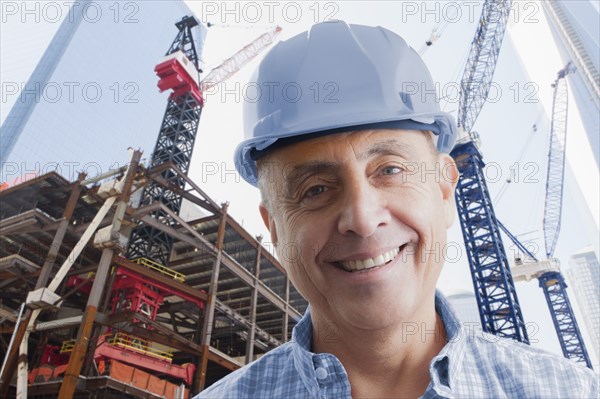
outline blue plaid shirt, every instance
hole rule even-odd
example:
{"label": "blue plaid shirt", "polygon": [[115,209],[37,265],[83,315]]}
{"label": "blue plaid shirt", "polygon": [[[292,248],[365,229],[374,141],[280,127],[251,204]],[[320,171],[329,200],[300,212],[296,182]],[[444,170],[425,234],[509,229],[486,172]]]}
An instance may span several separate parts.
{"label": "blue plaid shirt", "polygon": [[[461,324],[454,314],[445,298],[438,292],[436,296],[436,310],[441,317],[446,331],[447,343],[438,355],[433,358],[429,368],[431,381],[421,398],[599,398],[599,380],[593,371],[563,358],[523,344],[488,334]],[[333,354],[311,352],[312,326],[309,308],[299,323],[294,327],[292,341],[269,352],[259,359],[227,376],[199,394],[196,398],[260,398],[351,398],[351,388],[346,371],[340,361]]]}

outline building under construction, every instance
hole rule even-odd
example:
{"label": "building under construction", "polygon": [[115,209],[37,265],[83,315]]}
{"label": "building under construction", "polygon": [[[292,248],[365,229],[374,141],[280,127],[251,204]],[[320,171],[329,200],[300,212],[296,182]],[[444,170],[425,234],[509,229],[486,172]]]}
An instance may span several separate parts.
{"label": "building under construction", "polygon": [[[4,367],[25,366],[28,388],[28,397],[56,397],[63,386],[73,384],[76,397],[131,397],[156,398],[164,397],[183,398],[209,384],[291,338],[291,330],[306,308],[306,302],[293,287],[278,261],[227,213],[227,205],[218,205],[171,163],[148,169],[133,162],[129,170],[103,180],[85,180],[85,176],[71,183],[53,172],[1,191],[0,248],[2,347],[7,356]],[[170,212],[162,203],[134,207],[132,197],[149,184],[166,184],[161,177],[165,171],[184,178],[189,189],[180,192],[185,201],[202,210],[205,216],[194,220],[184,220],[173,214],[176,224],[166,225],[150,215],[158,208]],[[122,257],[125,249],[121,244],[133,227],[148,227],[166,234],[172,239],[172,253],[168,268],[147,259],[130,261]],[[18,344],[8,348],[11,338],[35,311],[39,311],[38,321],[28,332],[26,355],[29,364],[19,357]],[[34,290],[61,276],[54,295],[50,292]],[[19,378],[14,375],[7,397],[14,397]],[[83,243],[91,231],[96,231],[95,238]],[[59,267],[71,263],[64,274]],[[114,230],[115,224],[121,225],[119,234]],[[72,252],[80,246],[79,256]]]}
{"label": "building under construction", "polygon": [[279,27],[258,37],[200,80],[200,62],[197,35],[201,22],[189,15],[176,22],[177,35],[155,68],[159,89],[170,93],[156,143],[147,165],[141,163],[142,151],[132,151],[126,166],[92,177],[82,173],[72,182],[53,171],[16,184],[5,183],[0,186],[0,309],[3,357],[0,378],[0,397],[98,397],[185,398],[197,393],[220,378],[287,341],[308,304],[293,287],[279,261],[227,213],[227,204],[218,205],[187,176],[206,90],[226,79],[272,43],[280,31]]}

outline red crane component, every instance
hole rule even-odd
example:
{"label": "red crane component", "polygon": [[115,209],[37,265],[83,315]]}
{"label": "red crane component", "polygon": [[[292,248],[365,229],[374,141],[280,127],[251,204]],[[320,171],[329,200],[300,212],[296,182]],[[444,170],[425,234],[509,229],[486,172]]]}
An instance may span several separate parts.
{"label": "red crane component", "polygon": [[198,72],[195,66],[182,51],[177,51],[162,58],[154,70],[160,79],[158,85],[160,92],[168,90],[173,90],[169,98],[171,100],[189,92],[202,107],[204,103],[202,92],[208,90],[223,81],[229,78],[267,47],[272,44],[280,33],[282,28],[278,26],[271,31],[263,34],[244,47],[211,71],[201,83],[198,79]]}
{"label": "red crane component", "polygon": [[42,366],[33,369],[29,372],[28,377],[28,384],[32,384],[36,382],[47,382],[51,380],[54,376],[55,366],[50,364],[43,364]]}
{"label": "red crane component", "polygon": [[[121,279],[127,277],[141,282],[145,284],[149,284],[164,296],[173,295],[181,298],[187,301],[195,303],[200,309],[204,309],[205,302],[196,297],[175,289],[164,283],[159,280],[151,279],[147,277],[139,275],[139,274],[124,267],[119,267],[116,271],[118,278]],[[122,258],[118,258],[116,262],[131,262]]]}
{"label": "red crane component", "polygon": [[182,365],[176,365],[157,356],[148,353],[148,350],[142,345],[137,346],[131,342],[121,339],[113,339],[108,335],[102,335],[98,341],[98,346],[94,354],[95,361],[105,361],[110,359],[125,363],[163,374],[166,374],[184,381],[188,385],[192,383],[196,365],[189,363]]}
{"label": "red crane component", "polygon": [[[144,292],[158,302],[158,297],[155,298],[154,294],[159,295],[163,298],[169,295],[173,295],[181,298],[187,301],[195,303],[200,309],[204,309],[205,302],[199,298],[177,290],[158,280],[142,276],[128,269],[117,267],[116,269],[117,277],[113,286],[113,296],[116,289],[133,289],[144,285],[153,287],[153,294],[148,292],[147,288]],[[93,277],[86,281],[86,278],[79,276],[71,276],[67,284],[68,287],[78,287],[78,290],[84,293],[89,294],[93,281]],[[134,307],[127,307],[126,309],[138,312]],[[120,257],[117,261],[121,261],[125,262],[128,261]],[[148,312],[139,312],[148,316]],[[113,305],[111,309],[113,313],[115,309]],[[163,304],[161,299],[160,304]],[[156,317],[149,317],[153,319]]]}
{"label": "red crane component", "polygon": [[162,58],[154,70],[160,79],[158,85],[160,92],[172,89],[173,91],[168,99],[174,99],[184,94],[189,92],[200,105],[203,105],[202,95],[199,88],[198,72],[193,64],[182,51],[178,51]]}
{"label": "red crane component", "polygon": [[[151,319],[155,320],[159,308],[162,304],[164,300],[164,296],[161,292],[154,289],[146,282],[141,279],[125,275],[117,270],[117,277],[113,285],[113,294],[111,300],[111,313],[116,313],[126,311],[132,311],[142,314]],[[138,322],[134,318],[133,322]]]}
{"label": "red crane component", "polygon": [[[183,380],[188,385],[192,383],[196,367],[192,364],[177,365],[172,363],[172,353],[159,350],[149,341],[115,331],[113,333],[101,336],[94,354],[94,359],[104,367],[117,361],[128,364],[136,368],[141,368]],[[127,311],[132,311],[144,315],[151,320],[155,320],[160,307],[163,303],[166,296],[176,296],[196,304],[199,309],[204,309],[205,302],[197,297],[184,292],[179,291],[157,278],[150,278],[123,267],[119,267],[119,262],[130,262],[122,258],[116,258],[114,273],[116,273],[112,289],[111,303],[111,314]],[[56,350],[47,348],[43,358],[55,361],[43,361],[43,366],[32,371],[29,376],[30,380],[47,381],[64,373],[69,354],[53,355]],[[80,292],[88,293],[94,277],[72,276],[67,284],[72,287],[77,287]],[[162,277],[169,278],[180,282],[178,273],[163,266],[163,269],[156,269]],[[139,322],[134,318],[132,322]],[[151,325],[145,327],[151,329]],[[143,261],[140,266],[144,265]]]}
{"label": "red crane component", "polygon": [[45,348],[41,359],[39,364],[48,364],[54,366],[58,366],[68,363],[69,353],[60,352],[60,347],[56,345],[47,344]]}

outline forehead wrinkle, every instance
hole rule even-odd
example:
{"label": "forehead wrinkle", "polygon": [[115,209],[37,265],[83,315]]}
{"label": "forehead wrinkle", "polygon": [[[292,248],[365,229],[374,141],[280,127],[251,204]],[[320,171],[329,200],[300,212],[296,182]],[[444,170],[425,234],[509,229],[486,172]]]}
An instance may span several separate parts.
{"label": "forehead wrinkle", "polygon": [[410,146],[399,142],[393,139],[386,140],[376,143],[371,146],[365,151],[357,155],[357,160],[363,160],[374,156],[381,155],[395,155],[400,156],[404,158],[409,158],[414,155],[414,149]]}

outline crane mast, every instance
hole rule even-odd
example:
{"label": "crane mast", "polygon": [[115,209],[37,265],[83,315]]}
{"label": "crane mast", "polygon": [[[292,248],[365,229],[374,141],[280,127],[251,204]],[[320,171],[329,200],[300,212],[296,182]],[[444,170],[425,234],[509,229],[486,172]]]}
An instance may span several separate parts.
{"label": "crane mast", "polygon": [[[152,156],[150,164],[151,168],[170,161],[184,173],[188,172],[200,117],[203,104],[200,92],[193,80],[179,86],[172,82],[172,77],[167,65],[166,77],[161,76],[167,85],[161,87],[161,81],[158,86],[164,91],[170,85],[174,90],[169,99]],[[172,245],[172,238],[165,233],[141,223],[132,230],[126,257],[130,259],[146,258],[163,265],[167,264]],[[165,56],[174,59],[179,55],[179,62],[185,65],[186,60],[192,63],[191,73],[196,73],[192,78],[198,79],[198,58],[191,30],[199,23],[193,16],[188,16],[176,23],[179,32]],[[162,185],[151,183],[143,192],[140,206],[145,206],[159,201],[176,214],[180,211],[182,197]],[[184,190],[185,180],[168,169],[161,172],[161,176],[168,184]],[[160,209],[153,212],[152,216],[161,222],[170,226],[175,224],[166,212]],[[160,77],[161,65],[169,63],[166,59],[155,68]],[[179,72],[179,78],[190,78],[189,73]]]}
{"label": "crane mast", "polygon": [[585,364],[588,368],[592,368],[591,362],[580,331],[566,290],[567,286],[560,270],[545,272],[538,278],[540,287],[542,287],[548,305],[561,347],[564,356],[569,359]]}
{"label": "crane mast", "polygon": [[458,120],[459,131],[464,134],[451,154],[456,162],[460,175],[456,191],[457,208],[468,259],[483,330],[490,333],[523,342],[530,343],[501,236],[500,231],[483,171],[485,165],[479,150],[472,139],[474,135],[471,130],[487,98],[509,16],[512,0],[485,0],[461,82],[461,89]]}

